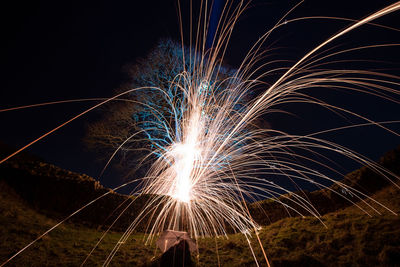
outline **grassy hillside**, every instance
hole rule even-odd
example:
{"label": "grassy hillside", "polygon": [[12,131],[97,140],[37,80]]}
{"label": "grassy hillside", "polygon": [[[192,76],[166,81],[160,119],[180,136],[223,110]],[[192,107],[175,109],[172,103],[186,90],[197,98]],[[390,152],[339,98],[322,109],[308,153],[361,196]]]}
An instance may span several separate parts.
{"label": "grassy hillside", "polygon": [[[88,175],[75,173],[44,162],[37,158],[25,153],[22,153],[0,165],[0,180],[5,182],[33,208],[48,217],[56,219],[62,219],[98,197],[105,195],[88,208],[79,213],[72,218],[73,221],[95,228],[110,225],[119,214],[121,210],[123,210],[128,206],[122,217],[113,225],[113,229],[121,231],[125,230],[130,224],[132,218],[136,217],[142,207],[148,200],[148,196],[137,198],[132,202],[133,198],[128,196],[119,194],[109,189],[104,187],[97,181]],[[0,157],[9,154],[8,150],[3,148],[0,143]],[[138,230],[143,232],[146,225],[139,225]]]}
{"label": "grassy hillside", "polygon": [[[359,209],[353,206],[342,210],[324,215],[321,219],[325,226],[314,217],[297,218],[286,218],[262,228],[259,233],[260,238],[268,256],[275,266],[400,266],[400,218],[381,208],[382,215],[368,216]],[[254,266],[250,250],[246,246],[246,242],[241,235],[232,235],[228,240],[218,239],[219,254],[220,260],[226,266]],[[392,187],[387,187],[375,194],[374,198],[392,208],[395,212],[400,213],[400,191]],[[200,240],[200,266],[207,266],[212,263],[216,264],[217,254],[211,244],[214,240]],[[257,238],[252,240],[258,258],[262,261],[262,254],[257,243]]]}
{"label": "grassy hillside", "polygon": [[[323,198],[320,202],[324,211],[321,220],[311,217],[303,217],[284,218],[289,215],[271,210],[270,201],[262,203],[269,214],[278,214],[274,221],[253,210],[255,217],[266,222],[259,232],[259,237],[271,262],[276,266],[400,266],[400,218],[370,200],[357,204],[373,216],[369,216],[359,208],[341,202],[331,206],[335,199],[324,199],[326,193],[319,191],[310,193],[318,201],[318,197]],[[0,169],[0,262],[2,262],[55,224],[64,215],[58,205],[64,207],[80,205],[81,197],[87,194],[86,198],[108,191],[91,178],[69,172],[31,158],[17,158]],[[127,197],[113,193],[98,206],[90,207],[88,213],[74,220],[66,222],[15,258],[8,266],[79,266],[84,260],[102,234],[102,230],[93,218],[101,218],[102,223],[115,206]],[[215,266],[219,263],[223,266],[256,266],[247,242],[241,234],[233,234],[225,238],[207,238],[198,240],[199,256],[194,258],[198,266]],[[146,234],[134,233],[113,258],[111,266],[135,266],[148,265],[161,254],[154,244],[145,245]],[[368,190],[373,192],[372,197],[396,213],[400,213],[400,189],[385,182],[376,186],[370,185]],[[87,266],[101,266],[123,233],[125,222],[107,235],[87,262]],[[366,186],[373,175],[365,168],[350,174],[348,180],[355,186],[363,181]],[[393,165],[391,169],[399,168],[398,149],[382,158],[380,163]],[[254,233],[251,243],[258,261],[263,262],[263,256]],[[60,184],[64,186],[61,191],[47,192],[50,188],[58,188]],[[134,210],[126,216],[126,220],[132,219],[135,214]],[[74,191],[77,197],[74,201],[67,195]],[[53,198],[53,203],[46,203]],[[45,191],[47,196],[41,196]],[[376,211],[371,210],[370,204]],[[58,192],[64,191],[64,195]]]}
{"label": "grassy hillside", "polygon": [[[259,235],[268,256],[275,266],[298,266],[302,264],[306,266],[335,266],[340,265],[363,266],[400,266],[400,218],[382,209],[382,215],[375,215],[370,217],[354,206],[336,212],[327,214],[321,218],[326,227],[319,221],[313,217],[299,218],[287,218],[264,227],[260,230]],[[99,239],[102,231],[71,223],[65,223],[15,258],[8,266],[79,266]],[[1,181],[0,186],[0,238],[0,260],[3,261],[56,223],[56,221],[36,212],[7,185]],[[253,258],[246,241],[240,233],[224,238],[199,240],[199,249],[198,266],[216,266],[219,260],[222,266],[255,266]],[[132,235],[115,256],[111,266],[135,266],[149,263],[153,257],[157,257],[161,253],[155,249],[154,244],[146,246],[143,241],[144,235],[136,233]],[[121,232],[111,232],[106,237],[87,262],[87,266],[100,266],[119,239]],[[388,186],[373,196],[381,202],[386,204],[396,212],[400,212],[400,190]],[[252,242],[258,259],[262,262],[262,256],[257,240],[253,237]]]}
{"label": "grassy hillside", "polygon": [[[102,231],[67,222],[54,230],[18,256],[6,266],[79,266],[84,260],[88,254],[102,235]],[[35,211],[8,186],[4,182],[0,182],[0,226],[0,261],[2,262],[15,253],[55,224],[58,222]],[[113,262],[113,266],[136,266],[148,261],[155,255],[155,245],[145,245],[143,239],[146,236],[142,234],[133,234],[116,255]],[[98,266],[102,264],[121,236],[123,232],[110,232],[88,260],[87,266]]]}

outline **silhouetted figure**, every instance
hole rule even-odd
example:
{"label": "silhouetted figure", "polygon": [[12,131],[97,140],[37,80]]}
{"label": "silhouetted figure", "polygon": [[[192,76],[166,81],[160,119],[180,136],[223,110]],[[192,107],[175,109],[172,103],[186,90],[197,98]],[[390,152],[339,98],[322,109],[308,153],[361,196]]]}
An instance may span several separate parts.
{"label": "silhouetted figure", "polygon": [[181,240],[178,244],[170,248],[163,254],[162,255],[160,259],[160,267],[180,267],[195,266],[195,265],[192,260],[191,257],[189,246],[186,240]]}
{"label": "silhouetted figure", "polygon": [[191,239],[188,233],[183,231],[165,230],[161,234],[156,242],[157,246],[163,253],[158,259],[150,263],[147,263],[142,266],[151,267],[182,267],[186,266],[188,267],[192,266],[194,267],[195,265],[191,258],[191,252],[195,252],[197,249],[197,245],[195,241]]}
{"label": "silhouetted figure", "polygon": [[161,255],[162,256],[153,262],[144,264],[142,267],[193,267],[197,265],[192,261],[191,256],[190,249],[187,240],[182,240],[175,245],[170,247],[167,251]]}

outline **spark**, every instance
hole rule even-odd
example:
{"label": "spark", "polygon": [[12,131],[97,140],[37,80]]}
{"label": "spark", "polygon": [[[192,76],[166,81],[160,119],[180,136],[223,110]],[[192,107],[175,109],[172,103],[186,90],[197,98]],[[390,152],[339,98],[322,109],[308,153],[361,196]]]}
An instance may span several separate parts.
{"label": "spark", "polygon": [[[26,148],[92,110],[111,101],[121,101],[120,97],[127,97],[126,101],[130,101],[129,94],[140,90],[157,91],[168,106],[168,116],[163,115],[155,103],[138,103],[146,108],[148,119],[138,120],[137,125],[146,136],[150,151],[142,161],[155,158],[151,166],[135,192],[136,195],[147,195],[152,196],[120,239],[103,264],[108,265],[120,247],[143,220],[147,219],[148,242],[165,229],[189,232],[195,239],[207,236],[226,236],[231,231],[242,233],[246,238],[257,266],[259,263],[249,240],[252,235],[256,236],[267,265],[270,265],[258,234],[260,227],[253,219],[246,204],[247,200],[274,199],[303,217],[305,212],[320,219],[320,214],[308,199],[300,193],[295,193],[269,178],[274,177],[290,180],[298,188],[296,181],[309,183],[332,192],[357,205],[355,201],[362,201],[374,211],[380,212],[364,199],[369,200],[393,213],[390,209],[375,201],[360,191],[336,180],[319,170],[309,167],[316,164],[327,172],[339,173],[328,164],[332,161],[320,151],[333,152],[367,166],[396,185],[399,177],[370,160],[354,151],[324,139],[318,138],[319,134],[360,126],[376,126],[400,136],[386,126],[391,122],[377,122],[351,111],[308,96],[304,91],[311,88],[331,89],[341,89],[368,94],[397,103],[399,77],[373,71],[328,69],[326,61],[338,54],[344,54],[355,50],[391,46],[391,44],[360,47],[341,51],[321,51],[329,44],[353,30],[378,18],[400,9],[400,1],[374,13],[359,21],[352,21],[351,25],[335,34],[312,49],[291,66],[274,68],[264,71],[266,67],[278,62],[262,63],[264,52],[260,51],[263,44],[272,31],[298,20],[311,18],[289,19],[285,16],[256,42],[244,59],[242,65],[233,73],[225,74],[222,62],[235,24],[249,4],[241,0],[237,6],[226,0],[216,31],[219,37],[213,40],[212,49],[206,51],[207,0],[201,6],[205,13],[200,15],[196,31],[189,34],[195,38],[194,47],[185,48],[182,36],[182,71],[174,77],[166,88],[135,88],[104,100],[56,127],[0,161],[2,163]],[[291,103],[305,103],[318,105],[341,115],[351,116],[363,120],[361,124],[339,127],[306,135],[297,135],[258,126],[255,120],[263,115],[281,111],[277,107]],[[284,72],[270,87],[262,80],[273,71]],[[283,193],[289,193],[288,201],[301,209],[301,211],[277,199]],[[106,166],[123,146],[139,133],[135,133],[120,144],[112,155]],[[248,101],[249,94],[255,88],[263,88],[262,93]],[[334,190],[321,181],[334,183],[340,187]],[[60,101],[27,106],[31,107],[70,101]],[[323,160],[307,156],[306,152],[311,152]],[[9,259],[7,262],[27,248],[31,243]],[[19,109],[3,109],[0,112]]]}

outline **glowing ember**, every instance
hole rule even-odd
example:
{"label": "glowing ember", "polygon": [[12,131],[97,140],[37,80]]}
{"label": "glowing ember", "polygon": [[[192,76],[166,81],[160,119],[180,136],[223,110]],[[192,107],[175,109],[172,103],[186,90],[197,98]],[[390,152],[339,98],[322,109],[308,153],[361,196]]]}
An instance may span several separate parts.
{"label": "glowing ember", "polygon": [[[223,69],[222,62],[234,25],[248,5],[243,1],[234,9],[228,0],[219,24],[219,36],[211,50],[205,52],[205,40],[197,40],[191,50],[180,53],[182,57],[189,57],[189,62],[165,87],[144,87],[127,90],[92,107],[43,135],[12,154],[0,160],[0,164],[21,151],[77,118],[104,104],[133,92],[147,89],[159,92],[167,109],[165,117],[159,105],[132,101],[147,108],[152,119],[145,118],[138,127],[147,137],[143,139],[149,143],[147,159],[154,159],[149,170],[136,189],[136,195],[150,195],[150,199],[130,225],[106,260],[104,266],[108,265],[121,245],[144,219],[148,219],[149,241],[156,234],[168,229],[187,232],[194,237],[227,235],[227,229],[243,233],[246,237],[257,266],[259,262],[252,248],[250,236],[254,233],[262,251],[265,262],[269,263],[258,233],[259,227],[252,218],[247,204],[249,200],[262,199],[273,199],[279,201],[278,196],[283,195],[298,208],[282,203],[288,211],[320,217],[319,213],[303,193],[292,193],[290,188],[273,181],[283,179],[291,181],[299,189],[297,181],[310,183],[348,199],[347,195],[351,195],[351,202],[365,201],[366,195],[355,189],[328,176],[335,170],[328,165],[333,162],[318,151],[323,150],[333,152],[364,165],[389,179],[398,177],[354,151],[318,137],[322,134],[353,127],[358,125],[344,126],[303,135],[295,135],[257,125],[260,116],[278,112],[282,105],[293,103],[306,103],[318,105],[343,115],[353,116],[365,122],[357,126],[375,125],[394,133],[383,125],[341,107],[326,103],[306,94],[311,88],[326,89],[337,89],[364,93],[399,103],[394,97],[400,94],[394,86],[399,84],[400,77],[364,70],[334,69],[339,62],[333,56],[353,50],[336,51],[325,47],[345,34],[380,17],[400,9],[400,1],[372,14],[340,31],[317,46],[292,65],[273,67],[269,70],[262,69],[271,66],[260,60],[266,56],[260,49],[272,30],[288,23],[281,21],[255,43],[238,69],[227,77],[219,77]],[[274,83],[267,83],[263,79],[273,73],[282,73]],[[109,160],[132,138],[136,136],[137,131],[120,144]],[[256,89],[262,92],[249,101],[245,97]],[[57,226],[55,226],[9,259],[13,258]],[[208,29],[199,19],[197,37],[201,36],[200,29]],[[338,185],[336,191],[326,185],[326,181]],[[314,152],[314,156],[308,156],[310,152]],[[207,7],[207,1],[201,3]],[[152,131],[160,134],[152,135]]]}
{"label": "glowing ember", "polygon": [[176,144],[171,152],[174,156],[175,159],[174,168],[176,175],[173,182],[172,187],[172,191],[169,195],[180,201],[188,203],[192,198],[192,193],[193,183],[191,175],[197,158],[199,157],[199,152],[194,143],[185,143],[181,144]]}

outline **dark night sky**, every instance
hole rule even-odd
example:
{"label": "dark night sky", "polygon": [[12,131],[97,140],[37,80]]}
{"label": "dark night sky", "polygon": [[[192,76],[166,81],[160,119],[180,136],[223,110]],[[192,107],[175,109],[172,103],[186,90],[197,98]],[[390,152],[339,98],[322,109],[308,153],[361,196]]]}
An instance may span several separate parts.
{"label": "dark night sky", "polygon": [[[34,1],[2,3],[1,12],[2,58],[1,62],[2,86],[0,93],[0,108],[10,107],[56,100],[96,97],[109,97],[127,78],[122,70],[125,65],[134,62],[139,57],[144,57],[161,37],[179,38],[176,0],[157,1],[76,1]],[[102,167],[94,162],[96,155],[85,150],[81,140],[84,135],[85,125],[96,117],[95,112],[75,122],[36,144],[29,151],[58,166],[96,177]],[[0,113],[0,141],[16,147],[20,147],[86,108],[94,103],[64,104],[56,106]],[[231,66],[237,66],[250,45],[297,2],[291,1],[276,1],[259,0],[254,2],[242,18],[234,32],[226,60]],[[298,59],[321,41],[345,27],[349,23],[316,20],[288,25],[277,31],[269,40],[268,45],[278,41],[273,47],[279,47],[283,59]],[[375,160],[385,152],[400,144],[399,138],[378,129],[367,128],[326,136]],[[313,1],[304,2],[289,18],[320,15],[345,17],[359,19],[381,8],[384,1]],[[274,127],[296,133],[308,133],[319,129],[330,128],[333,118],[326,119],[324,112],[317,112],[311,107],[300,106],[299,119],[284,117],[273,117],[269,123]],[[375,120],[397,120],[400,114],[398,106],[368,98],[346,99],[344,94],[338,99],[336,95],[328,96],[344,105],[351,103],[353,109]],[[400,42],[399,33],[371,27],[365,27],[341,39],[336,45],[342,42],[350,46],[389,42]],[[364,58],[376,58],[398,63],[384,66],[392,67],[391,73],[399,74],[399,49],[384,49],[376,55],[366,54]],[[400,29],[399,12],[376,21]],[[102,182],[108,186],[117,185],[122,180],[110,172]],[[392,128],[400,132],[398,124]],[[183,12],[189,12],[184,5]],[[343,125],[338,121],[334,126]]]}

